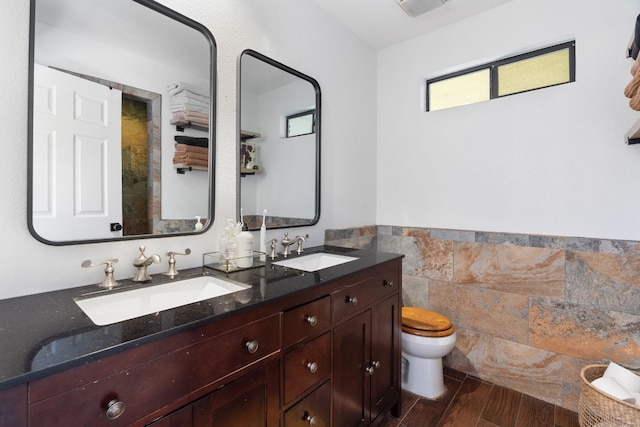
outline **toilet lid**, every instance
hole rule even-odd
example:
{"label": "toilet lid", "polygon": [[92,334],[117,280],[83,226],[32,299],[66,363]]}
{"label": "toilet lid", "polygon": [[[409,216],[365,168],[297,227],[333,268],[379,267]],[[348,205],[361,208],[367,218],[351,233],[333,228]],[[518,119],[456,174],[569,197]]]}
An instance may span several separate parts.
{"label": "toilet lid", "polygon": [[402,307],[402,321],[403,329],[412,329],[425,332],[448,332],[453,333],[453,326],[450,320],[445,316],[433,311],[415,307]]}

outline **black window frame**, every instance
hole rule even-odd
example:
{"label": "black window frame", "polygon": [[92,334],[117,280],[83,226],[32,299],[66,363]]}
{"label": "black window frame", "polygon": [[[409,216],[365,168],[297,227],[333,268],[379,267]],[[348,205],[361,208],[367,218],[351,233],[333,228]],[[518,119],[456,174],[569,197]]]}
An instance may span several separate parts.
{"label": "black window frame", "polygon": [[[315,133],[316,129],[316,109],[312,109],[286,116],[285,125],[285,138],[294,138],[299,136],[310,135]],[[307,115],[311,115],[312,119],[311,132],[290,136],[289,131],[289,120]]]}
{"label": "black window frame", "polygon": [[[489,69],[490,73],[489,80],[489,100],[518,94],[546,88],[574,82],[576,77],[575,44],[575,40],[566,42],[535,50],[472,67],[426,80],[426,111],[430,113],[429,96],[429,88],[431,84],[476,72],[482,70]],[[499,95],[499,87],[498,68],[508,64],[562,50],[569,49],[569,81],[503,95]]]}

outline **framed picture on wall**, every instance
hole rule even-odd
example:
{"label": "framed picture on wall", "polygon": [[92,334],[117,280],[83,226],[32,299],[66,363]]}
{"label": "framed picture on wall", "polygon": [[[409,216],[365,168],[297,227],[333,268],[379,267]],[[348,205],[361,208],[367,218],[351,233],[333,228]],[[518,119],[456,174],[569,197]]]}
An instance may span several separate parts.
{"label": "framed picture on wall", "polygon": [[241,169],[250,170],[259,169],[258,162],[258,153],[256,144],[245,141],[241,142],[240,157],[240,163]]}

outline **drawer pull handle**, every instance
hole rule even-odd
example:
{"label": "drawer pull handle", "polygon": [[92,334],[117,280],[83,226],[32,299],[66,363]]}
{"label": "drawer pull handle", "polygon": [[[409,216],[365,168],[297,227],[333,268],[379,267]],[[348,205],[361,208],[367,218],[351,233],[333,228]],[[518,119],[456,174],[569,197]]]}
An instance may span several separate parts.
{"label": "drawer pull handle", "polygon": [[316,326],[318,322],[317,316],[306,316],[305,319],[306,322],[312,326]]}
{"label": "drawer pull handle", "polygon": [[252,354],[257,352],[259,347],[259,345],[257,341],[256,340],[246,341],[245,345],[248,351],[248,352]]}
{"label": "drawer pull handle", "polygon": [[394,286],[394,282],[391,280],[384,280],[383,285],[383,286],[388,287],[392,287]]}
{"label": "drawer pull handle", "polygon": [[350,303],[355,306],[356,305],[358,304],[358,298],[356,297],[351,297],[347,296],[346,301],[348,303]]}
{"label": "drawer pull handle", "polygon": [[121,416],[124,412],[126,408],[124,402],[114,399],[107,403],[107,408],[106,415],[109,420],[114,420]]}
{"label": "drawer pull handle", "polygon": [[305,412],[304,421],[306,421],[310,424],[309,425],[313,426],[317,424],[317,417],[315,416],[310,415],[308,412]]}
{"label": "drawer pull handle", "polygon": [[318,365],[317,362],[308,362],[306,365],[306,366],[309,370],[312,373],[316,373],[318,369]]}

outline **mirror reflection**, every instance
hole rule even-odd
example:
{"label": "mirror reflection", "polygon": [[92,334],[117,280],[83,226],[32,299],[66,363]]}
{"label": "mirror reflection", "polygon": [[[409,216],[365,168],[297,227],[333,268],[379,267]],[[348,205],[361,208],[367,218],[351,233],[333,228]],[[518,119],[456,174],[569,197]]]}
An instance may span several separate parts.
{"label": "mirror reflection", "polygon": [[240,63],[240,205],[245,223],[253,230],[261,228],[263,212],[267,209],[266,228],[280,228],[312,225],[318,222],[320,209],[320,88],[316,80],[255,51],[248,50],[243,52]]}
{"label": "mirror reflection", "polygon": [[29,175],[28,215],[30,230],[37,239],[49,244],[67,244],[201,232],[211,224],[213,211],[215,48],[213,37],[205,27],[155,2],[147,0],[32,0],[31,14]]}

